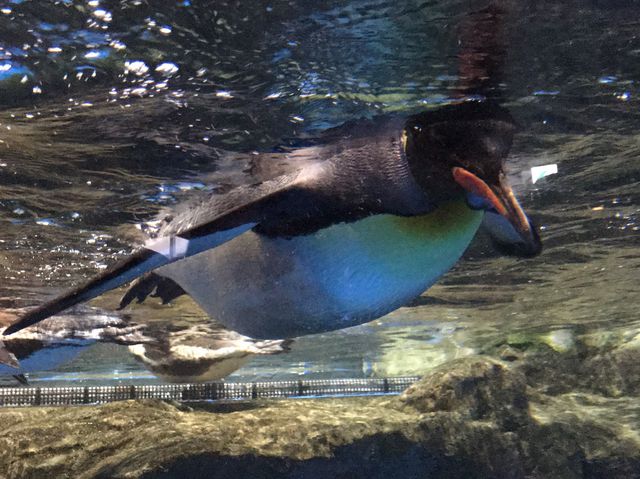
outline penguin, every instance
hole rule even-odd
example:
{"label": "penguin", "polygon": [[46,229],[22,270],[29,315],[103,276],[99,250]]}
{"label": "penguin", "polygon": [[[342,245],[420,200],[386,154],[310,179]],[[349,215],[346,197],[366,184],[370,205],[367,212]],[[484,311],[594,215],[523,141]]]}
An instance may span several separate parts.
{"label": "penguin", "polygon": [[152,340],[127,346],[129,352],[150,371],[165,382],[172,383],[196,383],[216,381],[224,378],[245,365],[254,356],[286,353],[290,351],[291,340],[275,340],[257,341],[221,327],[214,322],[207,324],[196,324],[173,331],[149,327],[144,334]]}
{"label": "penguin", "polygon": [[136,279],[121,301],[121,307],[154,291],[167,300],[186,292],[210,317],[242,335],[260,339],[281,339],[336,330],[372,321],[404,305],[424,292],[459,260],[486,216],[489,233],[501,251],[521,257],[534,257],[542,248],[537,230],[523,210],[508,183],[505,164],[517,125],[507,110],[492,101],[460,101],[405,117],[383,117],[349,123],[329,131],[312,144],[282,155],[306,159],[298,169],[255,184],[238,187],[224,194],[209,194],[181,206],[162,220],[157,234],[135,252],[82,285],[26,313],[2,333],[9,335],[59,312]]}
{"label": "penguin", "polygon": [[[123,319],[94,308],[83,308],[80,310],[58,316],[54,319],[30,329],[5,338],[0,343],[0,376],[11,375],[22,384],[28,385],[27,375],[32,372],[50,370],[71,361],[81,352],[96,342],[108,342],[128,345],[148,342],[152,341],[143,334],[143,326],[129,324]],[[23,312],[18,309],[1,309],[0,314],[0,331],[13,322]]]}
{"label": "penguin", "polygon": [[[149,371],[166,382],[175,383],[188,383],[212,381],[222,379],[246,364],[254,356],[286,353],[290,351],[292,340],[278,340],[256,341],[224,328],[214,322],[209,323],[183,326],[169,325],[162,321],[151,321],[147,323],[133,323],[95,308],[82,308],[67,314],[59,315],[37,326],[10,336],[0,343],[0,380],[5,376],[11,376],[21,384],[29,385],[28,377],[30,373],[51,370],[71,361],[80,353],[97,342],[127,345],[129,353]],[[17,317],[21,310],[4,308],[0,313],[0,330]]]}

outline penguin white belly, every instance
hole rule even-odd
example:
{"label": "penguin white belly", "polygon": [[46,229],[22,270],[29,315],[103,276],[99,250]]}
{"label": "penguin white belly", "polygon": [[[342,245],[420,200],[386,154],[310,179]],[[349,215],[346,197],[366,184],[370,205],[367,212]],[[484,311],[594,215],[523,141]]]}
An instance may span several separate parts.
{"label": "penguin white belly", "polygon": [[211,317],[239,333],[256,338],[285,338],[339,329],[370,321],[398,308],[427,289],[459,259],[479,227],[483,213],[469,209],[463,201],[448,204],[427,215],[416,217],[385,215],[372,216],[356,222],[336,224],[310,235],[286,238],[271,238],[249,231],[217,247],[159,269],[159,273],[176,281]]}

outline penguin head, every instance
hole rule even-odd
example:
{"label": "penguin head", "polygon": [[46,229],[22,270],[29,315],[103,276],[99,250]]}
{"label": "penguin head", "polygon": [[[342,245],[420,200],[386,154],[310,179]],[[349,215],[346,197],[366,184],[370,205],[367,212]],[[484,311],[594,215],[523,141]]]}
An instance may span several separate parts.
{"label": "penguin head", "polygon": [[517,125],[507,110],[492,102],[464,102],[411,116],[406,122],[403,134],[403,144],[411,172],[429,200],[436,205],[464,197],[470,208],[486,210],[488,219],[484,223],[497,248],[503,253],[530,258],[540,253],[542,247],[536,229],[522,209],[507,180],[505,164]]}

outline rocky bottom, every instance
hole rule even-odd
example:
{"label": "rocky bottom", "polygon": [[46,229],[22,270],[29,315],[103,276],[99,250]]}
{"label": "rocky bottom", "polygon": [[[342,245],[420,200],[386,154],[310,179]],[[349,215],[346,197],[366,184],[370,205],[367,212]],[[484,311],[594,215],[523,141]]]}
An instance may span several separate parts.
{"label": "rocky bottom", "polygon": [[634,341],[615,348],[595,348],[585,343],[561,352],[543,344],[503,344],[493,346],[488,355],[467,358],[442,365],[398,397],[303,400],[277,400],[227,404],[180,405],[156,401],[129,401],[86,407],[17,408],[0,410],[0,477],[17,478],[69,477],[78,478],[350,478],[640,478],[640,349]]}

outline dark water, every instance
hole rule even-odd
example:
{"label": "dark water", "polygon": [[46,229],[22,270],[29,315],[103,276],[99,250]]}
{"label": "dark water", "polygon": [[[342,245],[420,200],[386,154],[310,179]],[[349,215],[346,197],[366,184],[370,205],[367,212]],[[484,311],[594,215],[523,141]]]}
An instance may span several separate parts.
{"label": "dark water", "polygon": [[[134,225],[152,219],[161,209],[198,190],[221,189],[251,180],[243,170],[252,151],[269,151],[349,120],[389,112],[408,113],[450,101],[458,85],[458,40],[470,14],[483,6],[482,2],[384,1],[318,2],[66,1],[2,2],[0,7],[0,307],[32,306],[95,273],[129,251],[136,237]],[[413,305],[359,328],[300,339],[288,355],[257,358],[232,376],[236,378],[281,378],[304,374],[326,377],[417,374],[446,360],[483,351],[489,344],[520,337],[537,337],[557,348],[570,348],[578,337],[591,336],[600,341],[633,341],[640,332],[640,220],[640,112],[640,3],[632,1],[507,1],[502,33],[506,57],[501,80],[493,89],[521,126],[511,154],[510,173],[526,211],[541,225],[545,251],[532,261],[500,257],[479,237],[456,268]],[[153,380],[121,346],[102,344],[83,352],[76,360],[49,372],[32,373],[31,381],[91,380]],[[135,321],[206,320],[192,302],[181,300],[176,306],[138,305],[126,313]],[[530,167],[557,164],[558,173],[532,183]],[[110,309],[117,303],[117,293],[98,300],[96,304]]]}

